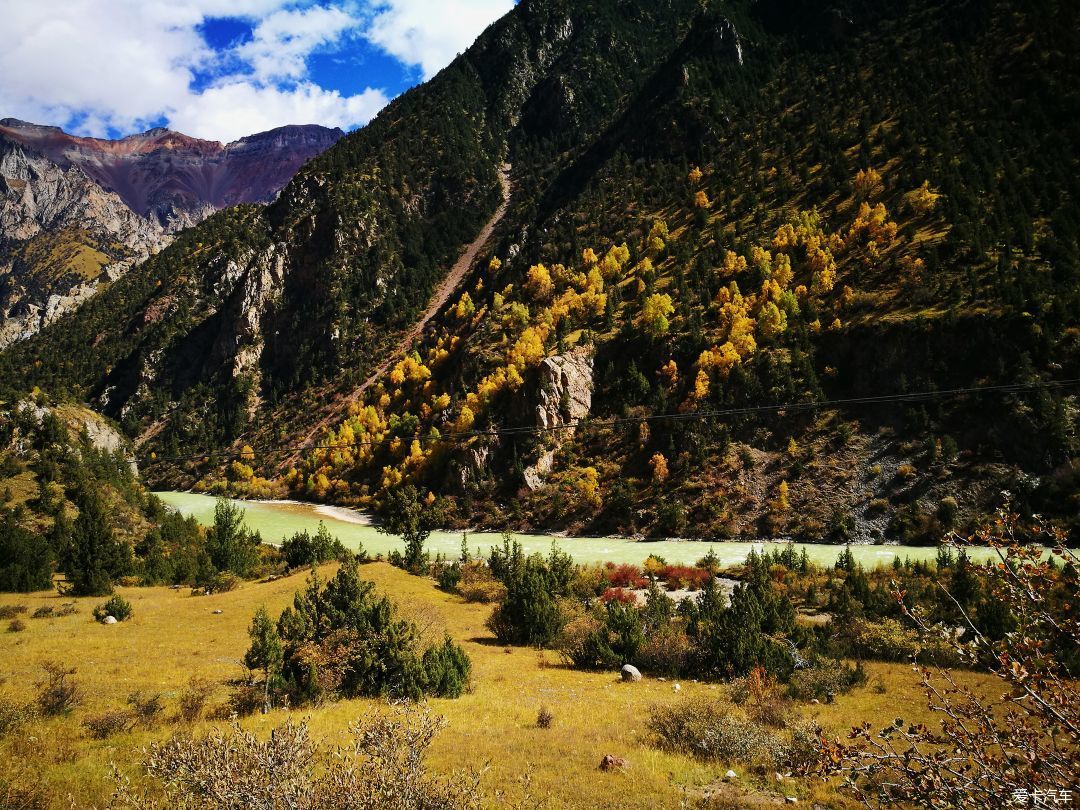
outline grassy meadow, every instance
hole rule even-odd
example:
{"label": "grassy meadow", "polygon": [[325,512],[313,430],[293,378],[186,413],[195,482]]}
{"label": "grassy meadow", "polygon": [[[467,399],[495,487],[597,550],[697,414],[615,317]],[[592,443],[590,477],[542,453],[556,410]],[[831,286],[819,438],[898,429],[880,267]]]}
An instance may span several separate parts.
{"label": "grassy meadow", "polygon": [[[546,807],[673,807],[714,794],[714,806],[768,806],[792,796],[827,807],[855,806],[831,787],[813,780],[755,776],[736,764],[740,779],[732,785],[722,782],[728,764],[705,764],[652,747],[647,721],[652,708],[706,693],[723,695],[723,685],[666,682],[649,678],[635,684],[620,684],[617,674],[580,672],[563,666],[555,652],[499,646],[483,625],[492,608],[439,591],[432,581],[407,574],[382,562],[363,566],[360,573],[394,598],[402,611],[435,640],[447,632],[465,647],[473,662],[471,691],[458,700],[433,700],[430,705],[449,723],[432,748],[431,766],[440,771],[484,765],[484,789],[495,804],[497,793],[513,804],[527,793]],[[219,684],[210,704],[224,704],[230,680],[241,676],[249,622],[257,607],[264,604],[275,618],[305,581],[302,574],[263,583],[245,583],[235,591],[204,597],[164,587],[118,589],[134,608],[133,618],[114,626],[96,623],[90,613],[102,598],[71,599],[51,593],[0,595],[0,606],[25,605],[24,631],[0,630],[0,697],[31,700],[45,660],[75,667],[86,699],[70,716],[33,722],[0,738],[0,761],[8,781],[43,784],[55,807],[105,807],[112,791],[111,763],[139,780],[140,748],[180,727],[204,733],[212,721],[184,724],[175,719],[177,696],[193,676]],[[862,719],[885,725],[896,716],[933,722],[909,665],[869,663],[867,684],[827,705],[801,705],[798,710],[838,733]],[[81,725],[85,717],[126,706],[127,695],[136,690],[165,695],[165,721],[153,729],[124,732],[103,740],[93,739]],[[376,700],[348,700],[293,713],[308,719],[315,735],[332,742],[344,741],[349,723],[381,705]],[[75,600],[78,613],[57,618],[30,618],[36,608]],[[625,758],[630,765],[621,772],[603,773],[597,767],[605,753]],[[267,729],[285,720],[285,711],[243,720],[250,728]],[[537,728],[536,719],[542,705],[555,716],[551,728]],[[965,679],[995,687],[989,676],[966,674]]]}

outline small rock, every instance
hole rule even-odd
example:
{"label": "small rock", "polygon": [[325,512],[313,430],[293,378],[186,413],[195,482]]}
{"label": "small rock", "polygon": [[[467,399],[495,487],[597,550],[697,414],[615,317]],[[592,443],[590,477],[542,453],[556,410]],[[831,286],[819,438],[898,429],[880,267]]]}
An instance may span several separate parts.
{"label": "small rock", "polygon": [[599,766],[599,770],[606,771],[621,770],[628,767],[627,759],[608,754],[603,757]]}
{"label": "small rock", "polygon": [[787,796],[784,801],[788,804],[797,804],[798,802],[797,797],[791,796]]}
{"label": "small rock", "polygon": [[809,702],[813,705],[820,705],[820,700],[815,698]]}
{"label": "small rock", "polygon": [[724,780],[732,780],[737,778],[737,773],[733,770],[729,770],[725,773]]}
{"label": "small rock", "polygon": [[782,774],[778,772],[774,772],[774,775],[777,782],[783,782],[784,778],[783,774]]}
{"label": "small rock", "polygon": [[677,683],[673,685],[673,691],[676,692],[680,692],[681,690],[681,685]]}
{"label": "small rock", "polygon": [[625,664],[621,669],[621,677],[623,681],[630,682],[637,682],[642,680],[642,674],[637,668],[629,664]]}
{"label": "small rock", "polygon": [[103,624],[110,625],[117,624],[118,621],[115,616],[107,615],[102,621]]}
{"label": "small rock", "polygon": [[219,615],[223,614],[223,610],[221,609],[216,609],[212,611],[213,616],[214,615]]}

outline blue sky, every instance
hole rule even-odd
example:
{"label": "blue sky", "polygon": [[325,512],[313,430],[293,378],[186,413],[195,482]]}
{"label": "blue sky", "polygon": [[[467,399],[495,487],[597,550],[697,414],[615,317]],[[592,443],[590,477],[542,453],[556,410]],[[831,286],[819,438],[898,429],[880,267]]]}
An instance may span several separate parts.
{"label": "blue sky", "polygon": [[0,116],[56,125],[81,135],[117,137],[162,125],[196,136],[225,142],[287,123],[317,123],[351,129],[364,124],[394,96],[437,73],[490,24],[512,8],[514,0],[54,0],[49,3],[0,0],[0,18],[5,20],[7,46],[0,53]]}

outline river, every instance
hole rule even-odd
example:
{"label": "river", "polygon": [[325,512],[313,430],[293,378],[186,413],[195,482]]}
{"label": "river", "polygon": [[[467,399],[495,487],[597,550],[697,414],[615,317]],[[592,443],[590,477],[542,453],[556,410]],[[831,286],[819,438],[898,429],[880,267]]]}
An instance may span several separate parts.
{"label": "river", "polygon": [[[275,544],[299,531],[315,532],[320,521],[349,548],[356,549],[361,545],[369,555],[386,555],[393,550],[403,550],[400,538],[379,533],[368,515],[351,509],[286,501],[233,501],[244,510],[247,527],[260,533],[264,541]],[[692,564],[712,550],[724,565],[742,563],[752,548],[774,547],[778,544],[676,540],[642,541],[625,538],[570,537],[545,534],[513,534],[527,552],[548,553],[553,541],[577,561],[583,563],[612,562],[641,564],[649,554],[656,554],[671,564]],[[895,557],[930,560],[936,557],[936,548],[892,545],[858,545],[851,548],[856,560],[866,568],[890,564]],[[212,496],[182,492],[158,492],[156,496],[185,515],[191,515],[204,525],[212,524],[216,499]],[[455,557],[460,553],[462,532],[435,531],[426,544],[429,553]],[[800,549],[805,548],[810,560],[821,565],[833,565],[841,548],[837,545],[808,543],[796,545]],[[492,545],[502,543],[502,534],[487,532],[469,532],[467,545],[474,554],[479,548],[485,556]],[[972,558],[981,558],[990,552],[973,549]]]}

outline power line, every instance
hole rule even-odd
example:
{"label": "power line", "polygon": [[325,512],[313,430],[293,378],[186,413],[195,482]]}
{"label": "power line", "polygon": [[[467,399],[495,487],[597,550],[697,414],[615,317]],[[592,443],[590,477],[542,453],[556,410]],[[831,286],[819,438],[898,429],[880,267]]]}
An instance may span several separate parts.
{"label": "power line", "polygon": [[[927,402],[974,395],[991,394],[1002,395],[1052,389],[1059,390],[1080,385],[1080,378],[1057,381],[948,389],[818,401],[769,404],[722,409],[654,414],[637,417],[619,417],[607,419],[580,419],[556,426],[527,426],[458,432],[438,435],[419,435],[333,444],[295,445],[281,445],[274,448],[277,452],[332,450],[385,446],[398,439],[426,443],[462,443],[478,438],[512,437],[545,434],[578,429],[602,429],[646,422],[703,420],[768,413],[802,412],[833,408]],[[210,451],[167,457],[144,457],[139,463],[151,464],[209,459],[249,458],[259,452],[248,454],[238,451]]]}

